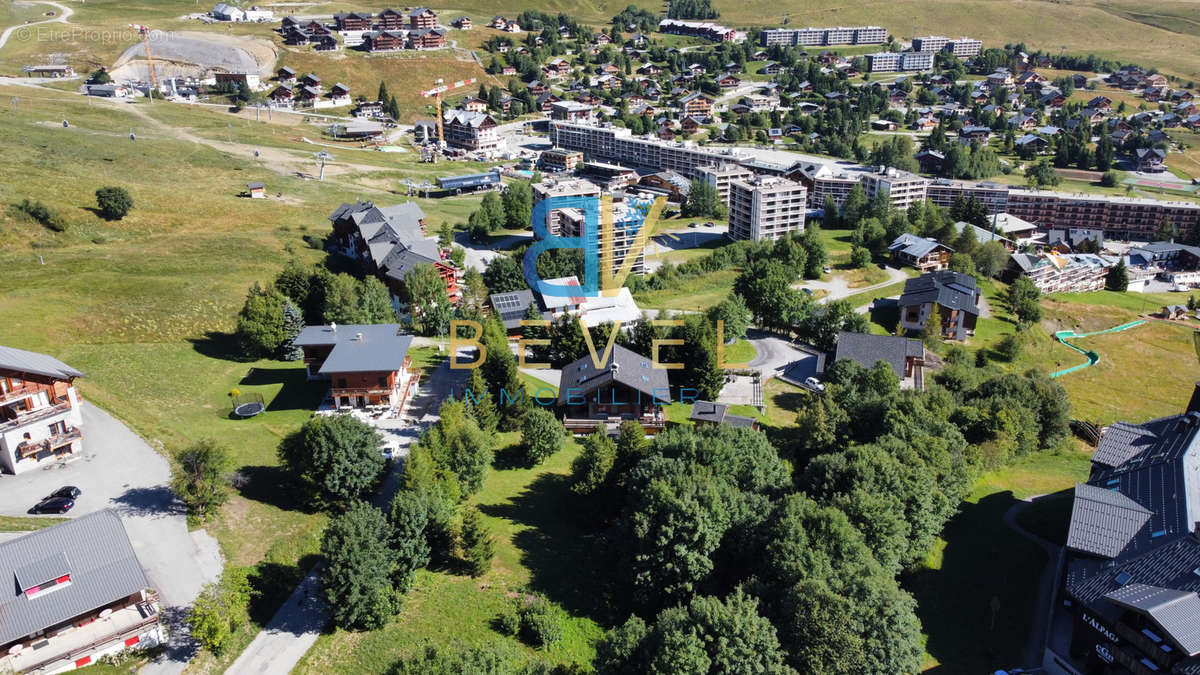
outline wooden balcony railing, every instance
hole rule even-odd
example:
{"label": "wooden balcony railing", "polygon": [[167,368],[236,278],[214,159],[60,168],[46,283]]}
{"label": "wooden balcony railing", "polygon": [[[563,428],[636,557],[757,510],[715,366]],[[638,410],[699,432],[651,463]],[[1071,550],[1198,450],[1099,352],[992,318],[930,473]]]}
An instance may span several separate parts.
{"label": "wooden balcony railing", "polygon": [[72,405],[68,400],[58,404],[43,407],[24,413],[20,414],[15,418],[7,421],[0,425],[0,431],[5,431],[39,421],[70,410]]}
{"label": "wooden balcony railing", "polygon": [[19,386],[14,388],[6,392],[0,392],[0,406],[37,393],[44,390],[50,390],[49,386],[44,384],[31,382],[26,382]]}

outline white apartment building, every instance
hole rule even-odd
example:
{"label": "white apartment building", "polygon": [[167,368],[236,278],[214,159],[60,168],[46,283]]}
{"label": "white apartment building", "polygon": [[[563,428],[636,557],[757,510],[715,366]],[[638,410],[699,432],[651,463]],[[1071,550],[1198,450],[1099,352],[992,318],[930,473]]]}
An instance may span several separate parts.
{"label": "white apartment building", "polygon": [[982,41],[973,38],[963,37],[948,42],[945,49],[950,52],[955,56],[961,58],[965,58],[979,55],[982,51]]}
{"label": "white apartment building", "polygon": [[729,214],[729,236],[735,240],[776,240],[793,231],[803,231],[807,206],[807,189],[801,184],[784,178],[769,176],[758,176],[749,180],[735,180],[730,183]]}
{"label": "white apartment building", "polygon": [[871,173],[866,173],[861,176],[861,181],[868,200],[874,199],[878,194],[886,194],[895,208],[903,210],[908,208],[911,204],[925,200],[929,180],[918,175],[890,168],[881,167],[878,171]]}
{"label": "white apartment building", "polygon": [[943,36],[925,36],[921,37],[915,37],[912,42],[912,49],[916,52],[938,52],[943,50],[949,42],[949,39]]}
{"label": "white apartment building", "polygon": [[818,46],[852,44],[884,44],[887,40],[887,32],[885,28],[874,26],[859,26],[857,27],[810,27],[794,29],[781,28],[764,30],[760,35],[760,45],[765,46],[777,45],[794,46]]}
{"label": "white apartment building", "polygon": [[727,205],[729,204],[730,186],[734,180],[750,180],[755,176],[754,172],[748,168],[739,164],[731,163],[725,163],[718,165],[703,167],[697,170],[699,180],[715,187],[721,200]]}

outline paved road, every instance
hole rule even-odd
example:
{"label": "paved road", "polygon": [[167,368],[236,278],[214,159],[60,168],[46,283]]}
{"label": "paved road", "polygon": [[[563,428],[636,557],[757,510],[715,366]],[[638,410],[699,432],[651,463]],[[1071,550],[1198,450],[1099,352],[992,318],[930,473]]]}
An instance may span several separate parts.
{"label": "paved road", "polygon": [[167,655],[144,671],[156,675],[180,674],[195,648],[179,620],[205,584],[220,577],[222,562],[217,542],[202,530],[189,533],[185,516],[168,486],[171,476],[168,461],[117,419],[86,401],[81,408],[84,450],[80,458],[68,464],[53,464],[15,476],[0,476],[0,514],[23,516],[32,504],[59,487],[73,484],[83,491],[69,517],[76,517],[109,507],[118,511],[134,548],[152,586],[159,592],[172,636]]}
{"label": "paved road", "polygon": [[747,340],[754,346],[757,351],[756,357],[748,364],[750,368],[759,370],[762,376],[761,381],[765,385],[766,381],[785,371],[789,365],[806,357],[806,353],[799,351],[786,340],[767,332],[752,328],[747,334]]}
{"label": "paved road", "polygon": [[506,254],[505,251],[515,248],[523,243],[532,241],[532,232],[519,234],[512,234],[501,237],[489,242],[472,242],[468,232],[458,231],[455,235],[455,243],[462,247],[465,251],[464,267],[474,267],[481,272],[485,270],[488,263],[495,258]]}
{"label": "paved road", "polygon": [[35,0],[35,4],[44,4],[53,6],[59,10],[59,15],[49,19],[12,26],[4,30],[0,35],[0,48],[3,48],[10,37],[14,32],[23,28],[27,28],[41,24],[50,23],[67,23],[68,18],[74,13],[74,10],[61,4],[44,0]]}
{"label": "paved road", "polygon": [[[287,675],[315,642],[329,620],[327,608],[323,600],[319,579],[320,565],[316,565],[306,576],[264,629],[226,671],[230,675],[254,674],[259,675]],[[451,370],[446,359],[428,380],[421,383],[421,391],[411,404],[406,415],[420,420],[420,424],[401,437],[401,454],[407,454],[407,447],[418,438],[421,431],[437,421],[437,407],[465,381],[470,371],[463,369]],[[403,465],[395,462],[373,501],[377,507],[385,509],[398,489]],[[474,348],[459,349],[459,359],[468,362],[474,359]],[[428,345],[432,341],[421,340]]]}

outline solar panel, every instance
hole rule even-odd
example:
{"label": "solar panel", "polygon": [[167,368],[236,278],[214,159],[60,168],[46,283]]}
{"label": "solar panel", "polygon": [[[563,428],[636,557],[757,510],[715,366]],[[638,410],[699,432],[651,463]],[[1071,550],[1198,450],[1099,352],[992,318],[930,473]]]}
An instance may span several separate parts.
{"label": "solar panel", "polygon": [[1128,583],[1132,578],[1130,574],[1126,572],[1122,572],[1116,576],[1115,580],[1118,584],[1123,586]]}

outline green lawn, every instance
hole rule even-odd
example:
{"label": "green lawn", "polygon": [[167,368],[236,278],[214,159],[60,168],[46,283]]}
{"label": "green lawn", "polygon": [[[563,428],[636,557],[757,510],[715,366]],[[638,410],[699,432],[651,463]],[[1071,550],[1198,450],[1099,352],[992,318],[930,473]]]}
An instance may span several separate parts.
{"label": "green lawn", "polygon": [[26,517],[0,516],[0,532],[29,532],[38,530],[59,523],[66,522],[67,518],[46,516]]}
{"label": "green lawn", "polygon": [[985,475],[977,481],[974,491],[942,533],[941,538],[921,568],[905,576],[902,583],[918,599],[918,613],[927,637],[926,667],[954,673],[980,673],[1020,662],[1034,605],[1036,580],[1047,560],[1041,549],[1003,524],[1003,514],[1020,499],[1070,488],[1088,476],[1090,453],[1080,448],[1061,453],[1030,456],[1003,470]]}
{"label": "green lawn", "polygon": [[[491,471],[481,492],[470,499],[483,513],[497,544],[492,571],[477,580],[448,570],[419,570],[415,587],[406,597],[401,613],[381,630],[359,633],[338,630],[322,636],[297,667],[296,673],[384,673],[398,657],[412,653],[426,643],[476,645],[500,642],[527,658],[538,658],[556,664],[588,664],[594,656],[594,643],[602,634],[601,623],[611,619],[602,615],[596,576],[587,572],[596,543],[577,526],[577,498],[569,489],[569,466],[579,450],[573,441],[541,466]],[[566,612],[562,641],[539,653],[495,632],[490,624],[516,593],[541,591]],[[501,444],[518,442],[519,433],[501,434]]]}
{"label": "green lawn", "polygon": [[635,299],[640,307],[648,309],[691,311],[702,311],[718,304],[727,298],[732,290],[734,280],[738,274],[737,270],[730,269],[716,272],[701,277],[688,279],[684,287],[645,291],[635,295]]}
{"label": "green lawn", "polygon": [[751,343],[744,339],[740,339],[732,345],[724,345],[724,363],[727,365],[748,363],[757,357],[757,351]]}

